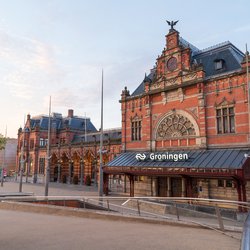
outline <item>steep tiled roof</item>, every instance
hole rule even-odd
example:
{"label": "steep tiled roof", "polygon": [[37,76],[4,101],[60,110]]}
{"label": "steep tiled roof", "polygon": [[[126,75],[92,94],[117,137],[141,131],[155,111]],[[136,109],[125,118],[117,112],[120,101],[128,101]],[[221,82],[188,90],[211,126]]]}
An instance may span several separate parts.
{"label": "steep tiled roof", "polygon": [[[98,131],[96,129],[90,120],[90,118],[77,117],[77,116],[70,117],[66,117],[58,116],[58,113],[57,115],[53,115],[51,118],[51,127],[59,130],[67,128],[74,130],[86,131],[85,130],[85,120],[86,122],[86,128],[87,132],[94,132]],[[48,123],[49,117],[45,115],[41,115],[41,116],[31,118],[30,122],[31,126],[31,130],[38,126],[40,129],[44,130],[48,130]]]}
{"label": "steep tiled roof", "polygon": [[[205,73],[205,79],[207,79],[218,76],[222,74],[228,74],[237,71],[241,69],[241,63],[243,59],[244,54],[231,43],[229,41],[210,47],[206,49],[200,50],[193,45],[188,42],[184,39],[180,37],[180,45],[184,47],[188,47],[192,50],[191,57],[191,62],[194,63],[200,64],[203,66]],[[139,95],[144,93],[145,79],[136,89],[131,96]],[[215,69],[215,61],[219,61],[217,60],[222,60],[224,65],[221,69]],[[156,72],[151,70],[151,73],[147,77],[153,80]]]}
{"label": "steep tiled roof", "polygon": [[155,75],[155,71],[156,70],[152,69],[150,74],[145,76],[144,80],[142,82],[137,88],[131,95],[131,96],[135,96],[140,94],[144,92],[144,90],[145,82],[146,78],[151,80],[152,82]]}
{"label": "steep tiled roof", "polygon": [[[220,44],[201,51],[195,55],[193,56],[193,60],[196,60],[197,62],[202,64],[204,68],[206,78],[218,75],[224,73],[226,73],[234,71],[241,69],[241,61],[243,60],[244,54],[239,50],[232,44],[230,42],[227,42]],[[217,60],[223,60],[224,64],[223,68],[219,70],[215,70],[214,62]]]}
{"label": "steep tiled roof", "polygon": [[185,38],[180,37],[179,39],[180,45],[181,45],[186,48],[190,48],[192,52],[192,56],[193,55],[200,52],[200,50],[196,47],[184,39]]}
{"label": "steep tiled roof", "polygon": [[[108,140],[112,141],[117,140],[121,140],[121,129],[119,128],[116,129],[104,130],[103,135],[103,139],[104,141]],[[86,142],[90,143],[93,142],[99,142],[100,140],[100,131],[94,133],[90,133],[86,134]],[[85,135],[83,134],[79,135],[75,135],[75,136],[72,143],[76,143],[85,142]]]}

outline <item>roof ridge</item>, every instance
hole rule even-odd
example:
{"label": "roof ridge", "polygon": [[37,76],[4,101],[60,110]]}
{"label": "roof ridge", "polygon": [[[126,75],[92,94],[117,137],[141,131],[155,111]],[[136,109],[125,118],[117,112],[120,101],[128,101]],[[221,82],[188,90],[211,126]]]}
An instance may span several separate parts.
{"label": "roof ridge", "polygon": [[190,49],[194,52],[199,53],[200,51],[200,49],[195,46],[191,43],[186,40],[182,37],[180,37],[180,42],[182,45],[190,47]]}
{"label": "roof ridge", "polygon": [[219,43],[208,47],[199,51],[197,54],[198,54],[210,51],[216,49],[220,48],[227,45],[230,45],[235,46],[229,41],[225,41],[220,43]]}

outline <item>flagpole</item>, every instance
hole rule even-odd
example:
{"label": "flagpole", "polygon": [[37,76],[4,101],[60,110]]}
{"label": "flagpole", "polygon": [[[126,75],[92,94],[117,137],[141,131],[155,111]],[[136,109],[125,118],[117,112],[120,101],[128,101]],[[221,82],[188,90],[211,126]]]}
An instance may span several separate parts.
{"label": "flagpole", "polygon": [[87,131],[87,124],[86,111],[85,113],[85,144],[87,141],[87,133],[86,135]]}
{"label": "flagpole", "polygon": [[20,194],[22,191],[22,182],[24,167],[25,160],[24,157],[24,151],[25,135],[25,114],[24,116],[24,120],[23,135],[22,147],[21,152],[21,160],[20,164],[21,162],[20,171],[20,176],[19,189]]}
{"label": "flagpole", "polygon": [[[84,163],[83,148],[83,142],[81,139],[81,151],[82,149],[81,153],[80,168],[80,185],[83,185],[84,171]],[[86,146],[87,138],[87,126],[86,111],[85,114],[85,119],[84,126],[85,130],[84,135],[84,140]]]}
{"label": "flagpole", "polygon": [[[7,141],[4,143],[6,143],[4,148],[3,151],[3,160],[2,165],[1,180],[1,187],[3,187],[4,176],[4,172],[5,162],[6,153],[5,149],[7,144]],[[7,126],[6,125],[5,136],[5,140],[7,140]]]}
{"label": "flagpole", "polygon": [[30,162],[30,144],[27,139],[27,148],[26,153],[27,151],[26,156],[27,156],[26,169],[26,183],[28,183],[28,178],[29,180],[28,176],[29,178],[28,174],[29,176]]}
{"label": "flagpole", "polygon": [[101,122],[100,145],[100,161],[99,178],[99,184],[98,188],[99,196],[103,196],[103,154],[102,156],[103,150],[103,69],[102,72],[102,77],[101,94]]}
{"label": "flagpole", "polygon": [[46,165],[45,182],[45,196],[48,196],[49,187],[50,173],[50,157],[51,159],[50,154],[50,138],[51,122],[51,97],[50,95],[49,104],[49,110],[48,127],[48,135],[47,148]]}

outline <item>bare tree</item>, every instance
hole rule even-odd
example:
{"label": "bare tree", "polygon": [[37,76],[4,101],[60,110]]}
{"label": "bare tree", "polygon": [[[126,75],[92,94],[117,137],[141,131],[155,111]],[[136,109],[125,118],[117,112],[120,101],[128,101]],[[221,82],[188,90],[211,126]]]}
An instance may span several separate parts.
{"label": "bare tree", "polygon": [[4,136],[0,134],[0,150],[4,149],[6,144],[6,138],[4,137],[2,137]]}

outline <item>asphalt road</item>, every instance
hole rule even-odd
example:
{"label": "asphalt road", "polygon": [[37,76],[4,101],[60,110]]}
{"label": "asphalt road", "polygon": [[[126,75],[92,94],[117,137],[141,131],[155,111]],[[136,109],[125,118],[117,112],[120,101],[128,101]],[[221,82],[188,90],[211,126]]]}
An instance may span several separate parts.
{"label": "asphalt road", "polygon": [[177,249],[194,250],[218,250],[231,250],[239,249],[240,245],[240,241],[207,229],[190,228],[186,227],[140,223],[134,223],[128,222],[81,218],[23,212],[0,210],[0,250],[7,250],[21,249],[30,250],[38,250],[42,249],[55,250],[55,249],[66,250],[82,249],[87,250],[119,250],[131,249],[136,250],[158,250],[168,249],[173,250]]}

